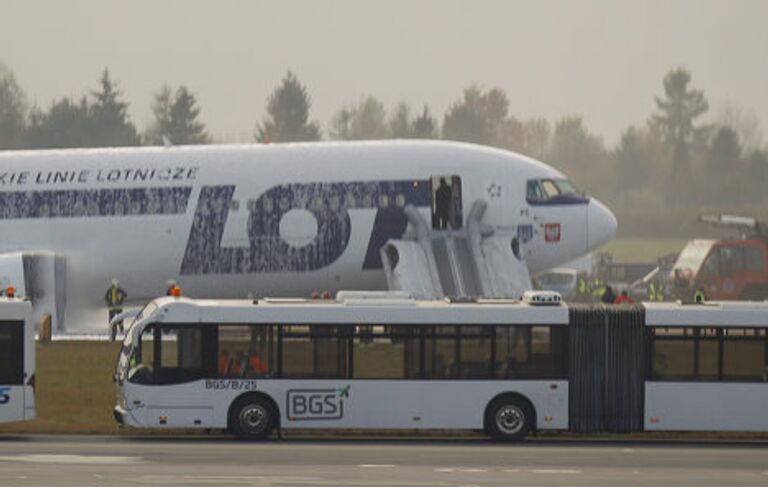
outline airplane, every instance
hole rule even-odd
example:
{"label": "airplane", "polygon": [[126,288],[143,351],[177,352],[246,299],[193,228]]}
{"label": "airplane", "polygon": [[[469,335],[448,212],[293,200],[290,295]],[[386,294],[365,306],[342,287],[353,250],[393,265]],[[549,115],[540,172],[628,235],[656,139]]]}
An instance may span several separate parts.
{"label": "airplane", "polygon": [[[0,287],[11,285],[34,301],[37,313],[50,312],[55,330],[90,328],[106,322],[104,295],[114,278],[128,294],[129,303],[142,303],[164,293],[167,281],[175,280],[188,296],[220,298],[259,296],[305,296],[315,291],[387,289],[379,250],[389,239],[402,237],[408,225],[403,209],[410,204],[435,226],[458,228],[475,200],[482,199],[488,204],[482,221],[498,232],[507,232],[517,238],[531,275],[592,251],[613,237],[618,223],[608,207],[574,188],[564,174],[541,162],[519,154],[478,145],[445,141],[393,141],[337,142],[13,151],[0,151]],[[436,203],[438,188],[448,185],[450,197]]]}

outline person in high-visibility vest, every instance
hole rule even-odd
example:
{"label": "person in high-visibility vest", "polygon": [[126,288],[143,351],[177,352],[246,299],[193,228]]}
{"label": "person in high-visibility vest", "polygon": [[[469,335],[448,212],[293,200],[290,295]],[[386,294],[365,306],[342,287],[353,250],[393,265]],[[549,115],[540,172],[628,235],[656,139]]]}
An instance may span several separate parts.
{"label": "person in high-visibility vest", "polygon": [[699,288],[694,294],[693,299],[694,303],[701,304],[705,303],[706,301],[706,296],[704,292],[703,288]]}
{"label": "person in high-visibility vest", "polygon": [[599,278],[594,280],[592,287],[592,296],[597,299],[601,300],[606,291],[606,286],[605,281]]}
{"label": "person in high-visibility vest", "polygon": [[578,280],[578,290],[579,296],[583,301],[590,297],[591,293],[590,285],[585,277],[580,276]]}
{"label": "person in high-visibility vest", "polygon": [[664,292],[663,283],[657,283],[650,281],[648,289],[648,301],[664,301]]}
{"label": "person in high-visibility vest", "polygon": [[114,317],[122,312],[122,305],[128,295],[123,289],[119,287],[117,279],[113,279],[111,285],[105,294],[105,301],[109,309],[109,321],[111,322]]}

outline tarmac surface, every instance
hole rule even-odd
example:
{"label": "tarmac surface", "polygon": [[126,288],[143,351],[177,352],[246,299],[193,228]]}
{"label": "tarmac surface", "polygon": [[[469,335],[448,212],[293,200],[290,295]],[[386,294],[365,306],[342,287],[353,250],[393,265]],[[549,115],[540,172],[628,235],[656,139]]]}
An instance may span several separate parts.
{"label": "tarmac surface", "polygon": [[183,485],[206,486],[352,486],[381,487],[561,486],[626,485],[639,486],[768,485],[768,442],[672,442],[576,440],[534,440],[521,444],[499,444],[480,439],[291,439],[252,443],[221,437],[50,436],[18,436],[0,435],[0,486],[164,486]]}

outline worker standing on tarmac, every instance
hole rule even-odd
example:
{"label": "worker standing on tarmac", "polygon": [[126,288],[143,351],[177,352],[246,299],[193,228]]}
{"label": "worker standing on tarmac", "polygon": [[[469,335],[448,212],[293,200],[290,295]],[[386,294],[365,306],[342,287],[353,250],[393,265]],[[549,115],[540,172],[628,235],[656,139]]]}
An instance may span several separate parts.
{"label": "worker standing on tarmac", "polygon": [[650,281],[648,288],[648,301],[664,301],[665,295],[664,286],[662,281],[657,283]]}
{"label": "worker standing on tarmac", "polygon": [[117,279],[112,279],[111,285],[105,295],[105,301],[109,309],[109,321],[111,322],[114,317],[122,312],[122,305],[128,295],[123,289],[119,287]]}
{"label": "worker standing on tarmac", "polygon": [[593,300],[601,300],[607,289],[605,281],[599,278],[595,278],[591,285]]}
{"label": "worker standing on tarmac", "polygon": [[617,299],[616,297],[615,304],[634,304],[635,300],[628,295],[628,291],[627,290],[623,290]]}
{"label": "worker standing on tarmac", "polygon": [[612,287],[609,285],[607,285],[603,294],[600,299],[603,304],[613,304],[616,299],[616,296],[613,291]]}
{"label": "worker standing on tarmac", "polygon": [[590,286],[586,278],[581,274],[578,279],[578,291],[580,300],[584,301],[588,301],[591,295],[591,291]]}
{"label": "worker standing on tarmac", "polygon": [[699,304],[704,304],[706,301],[706,296],[703,288],[699,288],[695,293],[693,299],[694,303]]}
{"label": "worker standing on tarmac", "polygon": [[168,280],[166,284],[166,296],[173,296],[174,290],[177,286],[177,282],[174,280]]}

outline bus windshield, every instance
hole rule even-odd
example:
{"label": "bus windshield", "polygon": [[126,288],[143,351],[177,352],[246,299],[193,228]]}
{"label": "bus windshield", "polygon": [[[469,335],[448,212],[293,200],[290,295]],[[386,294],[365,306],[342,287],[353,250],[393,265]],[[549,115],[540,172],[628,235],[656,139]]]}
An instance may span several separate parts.
{"label": "bus windshield", "polygon": [[120,352],[115,372],[115,379],[119,384],[125,379],[130,361],[136,347],[136,344],[140,342],[140,337],[135,326],[145,318],[151,315],[159,307],[155,302],[150,302],[141,310],[127,329]]}

